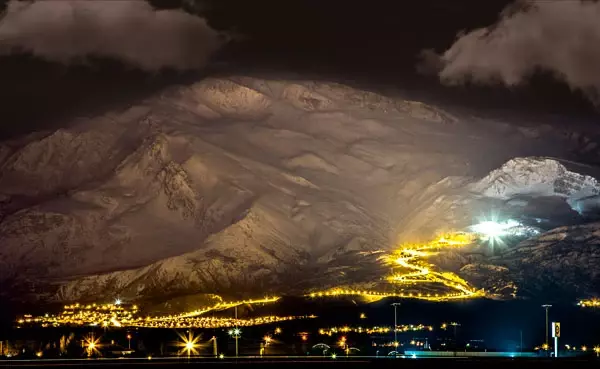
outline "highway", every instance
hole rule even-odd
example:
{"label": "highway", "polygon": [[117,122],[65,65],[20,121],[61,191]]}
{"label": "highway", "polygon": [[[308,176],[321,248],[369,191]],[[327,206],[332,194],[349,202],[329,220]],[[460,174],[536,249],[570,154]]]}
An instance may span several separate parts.
{"label": "highway", "polygon": [[231,366],[247,368],[251,367],[272,368],[303,368],[313,365],[342,368],[354,368],[370,366],[385,368],[421,368],[425,367],[452,368],[487,368],[493,367],[510,368],[582,368],[593,367],[598,368],[600,360],[588,359],[532,359],[528,358],[514,359],[492,358],[437,358],[417,359],[409,358],[343,357],[334,359],[327,357],[251,357],[229,358],[220,359],[211,357],[196,357],[188,358],[184,357],[111,359],[105,358],[83,359],[43,359],[21,360],[0,360],[0,368],[62,367],[84,367],[89,369],[112,367],[142,368],[199,367],[203,368],[214,367],[221,368]]}

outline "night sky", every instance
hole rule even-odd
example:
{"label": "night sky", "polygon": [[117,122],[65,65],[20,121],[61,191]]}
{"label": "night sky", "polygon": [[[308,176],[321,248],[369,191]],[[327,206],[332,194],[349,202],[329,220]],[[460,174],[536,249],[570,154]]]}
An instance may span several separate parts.
{"label": "night sky", "polygon": [[381,91],[390,90],[401,91],[413,98],[427,100],[446,105],[474,108],[481,112],[526,112],[538,115],[557,114],[595,120],[595,108],[578,92],[572,92],[567,85],[544,73],[538,73],[524,85],[509,88],[497,85],[448,87],[441,85],[437,77],[419,75],[416,67],[421,49],[429,48],[442,52],[453,44],[457,33],[491,25],[510,1],[500,0],[457,0],[452,2],[433,0],[406,2],[376,0],[367,2],[318,1],[224,0],[219,1],[151,0],[156,9],[185,9],[206,18],[209,26],[218,31],[234,35],[232,41],[213,54],[209,66],[190,71],[175,70],[168,67],[159,71],[144,71],[112,56],[100,55],[66,64],[49,61],[12,49],[9,55],[0,56],[0,109],[2,138],[46,127],[65,125],[70,117],[92,114],[112,106],[125,105],[151,94],[170,84],[191,82],[209,73],[278,75],[339,81]]}

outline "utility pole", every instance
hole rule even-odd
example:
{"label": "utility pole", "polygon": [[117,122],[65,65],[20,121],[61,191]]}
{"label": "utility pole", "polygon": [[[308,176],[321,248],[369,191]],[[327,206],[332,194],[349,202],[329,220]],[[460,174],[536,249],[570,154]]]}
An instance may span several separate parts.
{"label": "utility pole", "polygon": [[[238,323],[237,304],[234,308],[235,312],[235,331],[238,332],[239,332]],[[236,359],[238,356],[238,342],[239,334],[236,334],[235,337],[235,343]]]}
{"label": "utility pole", "polygon": [[523,333],[521,329],[520,331],[520,353],[522,353],[523,349]]}
{"label": "utility pole", "polygon": [[399,306],[402,304],[400,303],[393,303],[391,304],[394,308],[394,343],[395,349],[396,351],[398,347],[397,330],[398,325],[397,324],[397,306]]}
{"label": "utility pole", "polygon": [[457,327],[462,325],[460,324],[455,322],[451,322],[453,323],[449,323],[453,326],[454,334],[454,356],[456,356],[457,352],[458,345],[457,336]]}
{"label": "utility pole", "polygon": [[546,349],[548,349],[549,345],[549,309],[553,306],[549,304],[545,304],[541,306],[541,307],[545,309],[545,341]]}

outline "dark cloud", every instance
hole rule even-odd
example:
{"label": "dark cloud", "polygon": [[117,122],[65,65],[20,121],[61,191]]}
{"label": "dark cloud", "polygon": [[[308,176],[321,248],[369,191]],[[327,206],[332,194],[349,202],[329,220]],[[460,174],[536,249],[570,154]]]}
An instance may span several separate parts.
{"label": "dark cloud", "polygon": [[548,71],[565,82],[573,89],[583,90],[596,103],[600,84],[600,3],[596,2],[572,0],[567,1],[551,0],[520,2],[508,8],[502,13],[498,22],[494,26],[474,30],[467,33],[459,34],[454,44],[439,56],[428,50],[422,53],[423,61],[420,71],[436,70],[442,82],[449,84],[458,84],[469,82],[486,84],[499,83],[509,86],[515,86],[523,83],[538,70]]}
{"label": "dark cloud", "polygon": [[0,54],[8,54],[16,52],[28,52],[49,60],[67,63],[84,59],[88,56],[96,56],[114,58],[147,70],[156,70],[166,67],[186,70],[200,68],[206,64],[209,58],[220,46],[224,37],[209,27],[204,19],[186,13],[180,10],[156,10],[145,0],[39,0],[35,2],[10,1],[0,23]]}

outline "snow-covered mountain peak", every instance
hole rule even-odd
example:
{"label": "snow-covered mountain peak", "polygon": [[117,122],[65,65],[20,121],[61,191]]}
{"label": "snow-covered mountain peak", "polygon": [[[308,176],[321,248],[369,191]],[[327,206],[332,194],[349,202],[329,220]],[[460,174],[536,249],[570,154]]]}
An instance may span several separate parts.
{"label": "snow-covered mountain peak", "polygon": [[558,160],[550,158],[538,157],[513,158],[497,169],[492,171],[485,177],[471,187],[472,191],[480,193],[484,196],[502,199],[508,199],[517,195],[557,196],[566,198],[583,194],[590,195],[600,193],[600,183],[595,178],[570,171]]}

